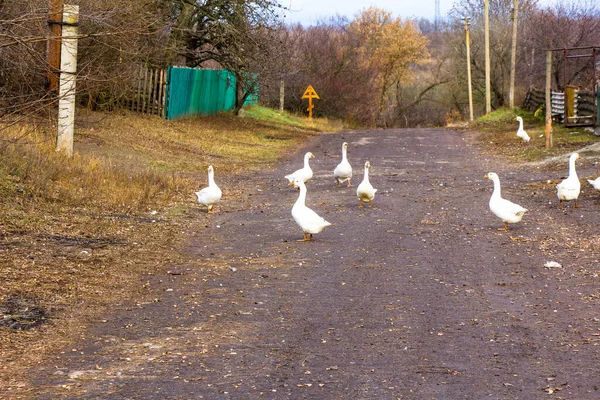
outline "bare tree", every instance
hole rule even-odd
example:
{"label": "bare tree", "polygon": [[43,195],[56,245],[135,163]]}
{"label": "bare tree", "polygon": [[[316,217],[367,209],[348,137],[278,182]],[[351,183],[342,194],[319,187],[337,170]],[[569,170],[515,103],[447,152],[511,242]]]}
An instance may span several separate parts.
{"label": "bare tree", "polygon": [[[490,80],[492,99],[492,107],[497,108],[505,105],[509,87],[512,28],[511,18],[512,14],[512,0],[490,0],[490,42],[491,72]],[[454,49],[454,62],[464,65],[465,55],[463,21],[465,17],[471,18],[472,68],[475,94],[482,91],[482,84],[485,70],[483,52],[483,0],[468,0],[455,4],[449,15],[452,28],[448,35]],[[537,10],[537,0],[526,0],[519,3],[519,20],[528,22]],[[520,31],[520,36],[524,35]]]}
{"label": "bare tree", "polygon": [[191,67],[200,66],[208,62],[214,62],[235,74],[238,87],[238,96],[236,104],[236,112],[242,107],[246,99],[258,85],[258,67],[276,53],[277,45],[277,31],[281,28],[279,12],[284,9],[275,1],[269,0],[211,0],[201,1],[173,0],[169,2],[172,12],[172,32],[168,46],[167,61],[171,63],[182,63]]}
{"label": "bare tree", "polygon": [[[598,40],[600,36],[600,6],[595,0],[583,0],[571,3],[559,2],[555,5],[541,10],[533,15],[523,26],[521,57],[525,62],[519,64],[518,72],[522,79],[527,79],[530,86],[544,87],[545,61],[545,50],[553,48],[558,49],[564,49],[599,45]],[[566,66],[564,54],[558,53],[553,59],[553,86],[561,90],[568,84],[588,84],[594,81],[594,72],[593,59],[589,57],[569,60]],[[569,55],[586,54],[590,51],[581,51],[569,52]],[[566,79],[562,77],[566,71]]]}
{"label": "bare tree", "polygon": [[[164,27],[162,14],[156,0],[145,0],[133,2],[117,2],[105,0],[81,0],[80,5],[80,29],[78,65],[78,99],[94,107],[114,103],[129,81],[136,66],[141,62],[151,62],[159,57],[159,38],[163,33]],[[17,115],[39,115],[54,116],[57,94],[47,90],[46,46],[48,38],[48,0],[33,0],[26,2],[5,2],[0,9],[0,109],[0,116]]]}

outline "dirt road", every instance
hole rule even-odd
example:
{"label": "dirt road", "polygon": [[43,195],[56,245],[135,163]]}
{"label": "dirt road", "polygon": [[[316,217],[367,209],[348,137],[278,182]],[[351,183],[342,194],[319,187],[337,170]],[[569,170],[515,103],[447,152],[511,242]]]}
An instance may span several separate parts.
{"label": "dirt road", "polygon": [[[214,216],[195,210],[189,216],[198,220],[186,247],[191,256],[190,264],[169,266],[170,273],[162,277],[150,276],[143,283],[159,294],[154,301],[120,306],[91,328],[89,335],[51,360],[32,379],[40,398],[139,399],[248,399],[252,398],[333,399],[532,399],[536,398],[599,399],[600,325],[598,271],[598,196],[584,187],[580,209],[557,210],[553,181],[566,174],[566,163],[547,169],[512,166],[482,154],[464,134],[446,130],[390,130],[382,131],[355,131],[318,137],[276,169],[220,182],[226,197]],[[303,235],[289,214],[297,194],[282,176],[300,167],[305,150],[313,151],[315,177],[308,184],[308,205],[333,224],[308,243],[297,242]],[[482,176],[492,170],[500,175],[504,196],[530,209],[528,216],[508,233],[496,230],[503,224],[486,208],[493,184]],[[356,190],[365,160],[371,161],[371,181],[378,190],[372,209],[357,207]],[[348,153],[355,175],[352,188],[335,187],[332,171],[340,159],[342,141],[350,142]],[[581,177],[596,172],[587,160],[578,165]],[[561,268],[544,268],[546,261],[559,261]]]}

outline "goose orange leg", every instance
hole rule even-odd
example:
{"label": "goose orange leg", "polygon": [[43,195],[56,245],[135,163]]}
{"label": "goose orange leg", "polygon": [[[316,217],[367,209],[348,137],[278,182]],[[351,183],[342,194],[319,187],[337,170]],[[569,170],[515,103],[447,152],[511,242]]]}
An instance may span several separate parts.
{"label": "goose orange leg", "polygon": [[304,233],[304,238],[302,239],[296,240],[299,242],[311,241],[312,239],[312,234],[310,234]]}

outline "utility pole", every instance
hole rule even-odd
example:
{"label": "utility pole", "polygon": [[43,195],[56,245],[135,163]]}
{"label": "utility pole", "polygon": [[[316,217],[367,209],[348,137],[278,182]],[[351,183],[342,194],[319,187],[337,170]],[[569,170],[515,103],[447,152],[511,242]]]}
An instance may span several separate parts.
{"label": "utility pole", "polygon": [[283,113],[284,109],[285,90],[285,84],[283,79],[281,79],[280,84],[280,112]]}
{"label": "utility pole", "polygon": [[513,0],[513,22],[512,41],[511,56],[510,79],[509,102],[509,106],[512,110],[515,107],[514,102],[516,63],[517,33],[518,23],[518,0]]}
{"label": "utility pole", "polygon": [[78,28],[79,6],[75,5],[65,5],[62,18],[62,36],[59,92],[58,129],[56,152],[62,152],[70,159],[73,155],[73,145],[75,102],[75,90],[77,66],[77,40]]}
{"label": "utility pole", "polygon": [[466,45],[467,67],[468,92],[469,104],[469,109],[470,121],[474,121],[473,106],[472,88],[471,67],[470,42],[469,25],[469,16],[464,19],[465,23]]}
{"label": "utility pole", "polygon": [[60,68],[61,29],[63,9],[63,0],[49,0],[49,5],[48,22],[50,30],[50,38],[47,43],[47,77],[49,90],[56,93],[58,92],[58,75]]}
{"label": "utility pole", "polygon": [[489,26],[489,0],[484,0],[484,25],[485,47],[485,72],[486,102],[486,114],[491,113],[491,99],[490,68],[490,49]]}
{"label": "utility pole", "polygon": [[546,83],[545,100],[546,104],[545,123],[545,147],[550,149],[553,145],[552,134],[552,104],[551,99],[552,93],[551,89],[552,59],[552,51],[548,49],[546,59]]}

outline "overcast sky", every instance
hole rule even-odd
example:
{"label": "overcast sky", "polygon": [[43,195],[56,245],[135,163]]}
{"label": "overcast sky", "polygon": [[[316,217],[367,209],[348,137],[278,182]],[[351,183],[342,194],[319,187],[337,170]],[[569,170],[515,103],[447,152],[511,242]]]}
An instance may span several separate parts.
{"label": "overcast sky", "polygon": [[[363,9],[373,5],[391,12],[394,16],[398,16],[403,18],[422,17],[429,19],[433,21],[435,13],[435,0],[280,0],[280,4],[290,7],[293,11],[287,14],[285,20],[289,23],[294,23],[299,22],[305,26],[312,25],[320,19],[336,15],[342,15],[352,19]],[[443,18],[451,8],[456,0],[440,0],[440,13]],[[539,5],[550,5],[561,0],[540,0]]]}

